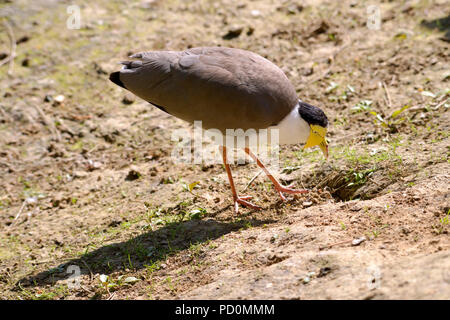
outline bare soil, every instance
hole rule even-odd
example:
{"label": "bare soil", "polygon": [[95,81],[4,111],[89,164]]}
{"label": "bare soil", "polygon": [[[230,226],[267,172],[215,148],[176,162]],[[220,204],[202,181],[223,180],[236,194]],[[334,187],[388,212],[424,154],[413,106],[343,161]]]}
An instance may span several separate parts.
{"label": "bare soil", "polygon": [[[379,31],[367,27],[369,3],[358,1],[159,1],[77,1],[81,10],[81,29],[67,29],[69,2],[51,0],[0,2],[0,59],[6,59],[15,51],[15,59],[0,66],[0,299],[444,299],[450,299],[449,80],[449,22],[448,1],[379,1],[381,20]],[[324,109],[331,121],[329,130],[330,156],[326,161],[318,149],[302,150],[302,146],[282,147],[280,181],[311,189],[310,193],[281,201],[268,180],[261,174],[246,191],[264,210],[241,209],[241,215],[234,215],[226,173],[221,165],[173,164],[171,131],[191,126],[130,95],[107,78],[129,54],[147,50],[181,50],[192,46],[233,46],[257,52],[280,66],[295,86],[301,99]],[[258,170],[254,162],[232,167],[238,190],[242,191]],[[72,287],[69,278],[73,269],[80,268],[79,286]],[[17,46],[11,49],[11,34]]]}

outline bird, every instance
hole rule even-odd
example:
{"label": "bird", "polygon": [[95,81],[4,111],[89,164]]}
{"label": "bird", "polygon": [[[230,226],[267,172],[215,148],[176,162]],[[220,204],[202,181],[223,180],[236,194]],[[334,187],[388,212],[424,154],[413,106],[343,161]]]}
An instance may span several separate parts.
{"label": "bird", "polygon": [[[328,145],[326,138],[328,119],[323,110],[299,99],[294,87],[283,71],[272,62],[258,54],[247,50],[224,47],[196,47],[180,51],[144,51],[129,56],[130,60],[120,62],[122,69],[111,73],[109,78],[112,82],[145,100],[166,113],[191,123],[200,119],[204,129],[214,128],[225,134],[228,129],[256,130],[267,129],[278,129],[280,144],[304,144],[304,148],[318,146],[328,159]],[[252,196],[238,196],[227,156],[227,145],[221,144],[219,148],[228,178],[232,194],[235,214],[239,214],[239,205],[256,210],[263,209],[249,201]],[[293,185],[283,186],[252,151],[246,144],[244,150],[264,172],[271,181],[282,200],[286,200],[285,194],[295,194],[308,193],[307,189],[293,189]]]}

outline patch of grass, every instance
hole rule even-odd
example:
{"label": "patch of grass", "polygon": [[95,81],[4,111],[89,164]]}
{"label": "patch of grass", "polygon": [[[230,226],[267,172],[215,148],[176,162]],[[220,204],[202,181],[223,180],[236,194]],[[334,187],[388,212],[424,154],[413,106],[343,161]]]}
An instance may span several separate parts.
{"label": "patch of grass", "polygon": [[168,177],[162,178],[161,180],[161,184],[174,184],[176,181],[177,180],[170,176]]}
{"label": "patch of grass", "polygon": [[405,105],[399,109],[395,110],[392,114],[383,118],[380,114],[374,111],[370,111],[369,113],[374,116],[375,116],[375,123],[381,125],[383,128],[388,129],[392,132],[397,132],[397,130],[396,126],[406,120],[406,118],[404,117],[400,117],[401,114],[410,107],[409,105]]}
{"label": "patch of grass", "polygon": [[130,221],[124,221],[120,224],[120,228],[124,230],[126,230],[130,228],[132,224]]}
{"label": "patch of grass", "polygon": [[53,300],[58,298],[62,298],[70,293],[66,285],[60,285],[52,287],[52,290],[38,289],[34,291],[24,289],[19,282],[20,293],[20,297],[29,300]]}
{"label": "patch of grass", "polygon": [[323,156],[322,152],[318,149],[308,149],[304,150],[302,149],[298,151],[293,152],[295,153],[294,154],[299,161],[300,159],[300,164],[303,163],[303,159],[308,159],[309,162],[326,161]]}
{"label": "patch of grass", "polygon": [[161,266],[161,261],[157,260],[159,261],[152,261],[152,263],[143,266],[146,268],[147,274],[149,276],[150,276],[156,271],[160,270]]}
{"label": "patch of grass", "polygon": [[189,184],[187,184],[183,183],[182,185],[183,191],[189,192],[190,193],[194,195],[194,196],[198,196],[197,195],[193,193],[194,188],[196,188],[200,182],[199,181],[195,181]]}
{"label": "patch of grass", "polygon": [[366,149],[362,148],[356,149],[358,148],[353,148],[349,146],[339,147],[333,148],[333,152],[330,152],[332,159],[337,160],[343,159],[347,161],[352,168],[359,165],[374,164],[387,160],[390,156],[386,150],[381,150],[371,155]]}
{"label": "patch of grass", "polygon": [[334,82],[330,82],[330,85],[327,87],[325,92],[328,93],[330,93],[336,90],[339,86],[338,84]]}
{"label": "patch of grass", "polygon": [[196,243],[191,243],[188,249],[191,254],[195,257],[197,257],[201,254],[202,250],[202,248],[203,244],[198,242]]}
{"label": "patch of grass", "polygon": [[338,127],[341,126],[346,126],[349,122],[348,118],[342,115],[334,119],[334,126]]}
{"label": "patch of grass", "polygon": [[189,220],[198,220],[205,216],[207,214],[207,210],[203,208],[199,208],[190,211],[188,216]]}
{"label": "patch of grass", "polygon": [[210,242],[208,246],[210,250],[211,249],[214,249],[218,247],[219,246],[215,243],[210,241],[207,242]]}
{"label": "patch of grass", "polygon": [[175,286],[176,284],[177,283],[173,283],[172,279],[169,275],[165,280],[165,282],[167,286],[172,293],[175,293],[177,291]]}
{"label": "patch of grass", "polygon": [[83,142],[82,140],[78,140],[78,141],[70,146],[70,150],[73,151],[79,151],[83,149]]}
{"label": "patch of grass", "polygon": [[444,233],[445,230],[447,225],[449,225],[450,221],[450,208],[447,212],[447,214],[442,218],[440,218],[438,223],[432,226],[433,229],[435,233],[439,235],[443,233]]}
{"label": "patch of grass", "polygon": [[358,171],[351,169],[348,174],[346,178],[347,181],[351,181],[348,184],[349,188],[351,186],[359,186],[365,184],[367,180],[376,170],[377,169],[374,168],[370,169]]}
{"label": "patch of grass", "polygon": [[253,226],[251,222],[249,221],[244,221],[244,224],[242,228],[243,230],[252,228]]}
{"label": "patch of grass", "polygon": [[353,113],[358,113],[367,111],[371,110],[371,106],[373,102],[370,100],[361,100],[359,103],[352,107],[352,109],[351,109]]}
{"label": "patch of grass", "polygon": [[354,88],[350,85],[347,85],[346,89],[344,91],[341,96],[341,99],[346,100],[348,100],[350,96],[351,97],[354,96],[356,92]]}
{"label": "patch of grass", "polygon": [[147,210],[146,214],[145,219],[149,224],[151,226],[155,226],[155,227],[159,225],[166,226],[177,224],[184,221],[195,220],[201,219],[208,214],[207,210],[203,208],[199,207],[191,210],[187,210],[187,207],[192,204],[189,202],[181,202],[174,208],[167,209],[165,213],[162,209],[153,209]]}

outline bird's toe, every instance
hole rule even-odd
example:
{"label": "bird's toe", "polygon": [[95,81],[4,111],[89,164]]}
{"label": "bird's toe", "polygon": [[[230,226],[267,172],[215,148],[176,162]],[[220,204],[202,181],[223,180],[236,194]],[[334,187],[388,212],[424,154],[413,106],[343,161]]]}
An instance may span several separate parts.
{"label": "bird's toe", "polygon": [[283,193],[292,194],[302,194],[307,193],[310,191],[306,189],[293,189],[293,184],[290,185],[285,187],[280,185],[281,186],[275,186],[276,189],[279,194],[281,199],[284,201],[286,201],[287,200]]}
{"label": "bird's toe", "polygon": [[239,197],[235,199],[235,213],[238,214],[238,204],[242,205],[242,206],[255,210],[259,210],[263,208],[259,206],[252,203],[248,201],[245,201],[253,197],[249,196],[242,196],[244,197]]}

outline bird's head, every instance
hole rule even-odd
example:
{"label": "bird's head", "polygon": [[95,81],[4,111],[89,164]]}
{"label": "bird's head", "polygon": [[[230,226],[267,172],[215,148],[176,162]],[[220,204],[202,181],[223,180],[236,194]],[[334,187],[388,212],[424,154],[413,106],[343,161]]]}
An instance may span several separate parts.
{"label": "bird's head", "polygon": [[309,136],[304,147],[304,149],[316,146],[319,146],[323,153],[326,158],[328,158],[328,145],[326,139],[326,135],[328,123],[328,119],[324,112],[319,108],[306,103],[299,100],[299,107],[298,109],[301,117],[309,124],[310,130]]}

